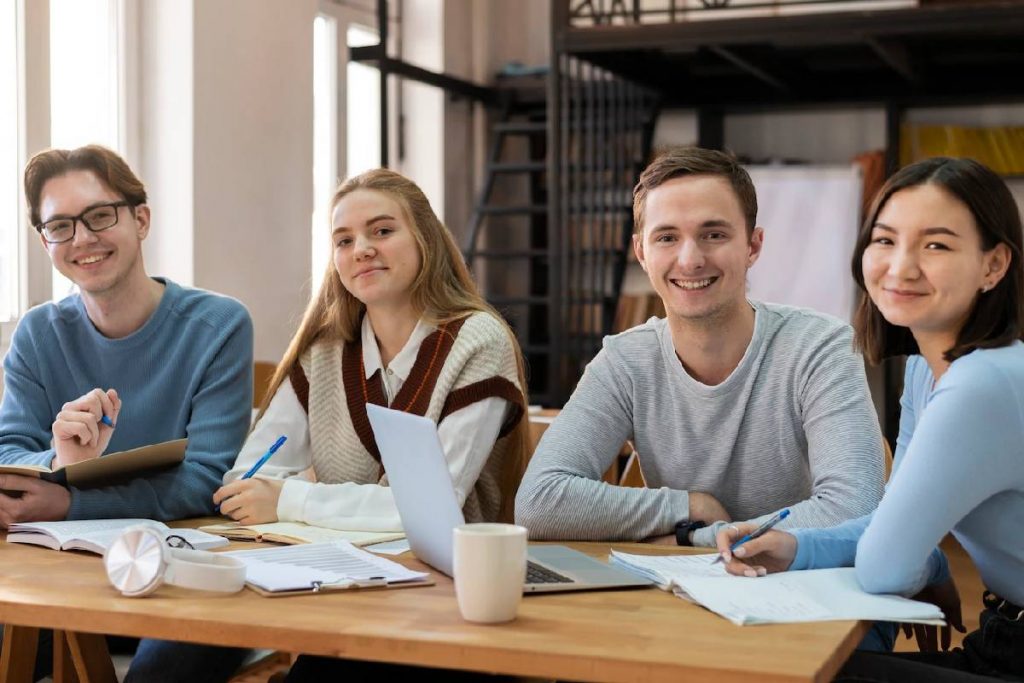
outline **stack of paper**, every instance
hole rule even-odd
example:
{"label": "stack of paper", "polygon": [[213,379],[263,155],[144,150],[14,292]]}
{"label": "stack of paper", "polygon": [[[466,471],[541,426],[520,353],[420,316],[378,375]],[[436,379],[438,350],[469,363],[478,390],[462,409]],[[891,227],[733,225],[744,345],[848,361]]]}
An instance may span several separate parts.
{"label": "stack of paper", "polygon": [[844,568],[786,572],[753,578],[729,575],[721,563],[713,564],[714,555],[646,556],[612,552],[611,562],[655,581],[662,588],[701,605],[738,625],[840,620],[877,620],[944,625],[944,615],[938,607],[898,596],[870,594],[860,588],[853,568]]}

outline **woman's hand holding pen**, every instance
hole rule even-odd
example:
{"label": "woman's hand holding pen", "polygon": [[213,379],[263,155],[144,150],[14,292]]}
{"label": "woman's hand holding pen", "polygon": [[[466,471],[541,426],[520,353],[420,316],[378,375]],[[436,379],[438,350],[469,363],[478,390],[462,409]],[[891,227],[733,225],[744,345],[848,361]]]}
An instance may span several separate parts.
{"label": "woman's hand holding pen", "polygon": [[716,545],[725,563],[727,571],[732,574],[751,577],[786,571],[792,563],[797,551],[797,542],[794,536],[783,531],[771,530],[756,538],[747,541],[733,551],[729,550],[733,544],[757,529],[757,525],[748,523],[738,523],[723,527],[716,537]]}
{"label": "woman's hand holding pen", "polygon": [[221,513],[243,524],[269,523],[278,521],[277,508],[284,482],[283,480],[257,477],[246,479],[240,479],[223,486],[214,493],[213,502],[220,507]]}
{"label": "woman's hand holding pen", "polygon": [[104,453],[110,442],[122,404],[115,389],[102,390],[97,388],[78,398],[63,405],[62,410],[58,413],[52,426],[53,442],[55,454],[51,467],[56,468],[97,457]]}

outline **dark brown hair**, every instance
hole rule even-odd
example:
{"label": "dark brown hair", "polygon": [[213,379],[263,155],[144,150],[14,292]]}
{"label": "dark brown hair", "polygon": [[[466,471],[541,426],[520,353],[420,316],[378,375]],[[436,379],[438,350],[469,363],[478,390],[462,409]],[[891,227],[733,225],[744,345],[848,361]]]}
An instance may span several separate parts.
{"label": "dark brown hair", "polygon": [[757,208],[756,192],[750,176],[733,155],[724,152],[696,147],[677,147],[668,149],[657,156],[642,173],[633,191],[634,230],[639,233],[642,229],[647,197],[650,191],[674,178],[691,175],[702,175],[719,176],[725,179],[735,192],[745,219],[748,236],[753,233],[756,224]]}
{"label": "dark brown hair", "polygon": [[861,292],[858,307],[854,317],[855,344],[870,362],[876,364],[885,358],[919,353],[918,345],[908,328],[894,325],[886,320],[867,294],[863,276],[862,257],[871,240],[871,233],[880,213],[892,195],[901,190],[925,184],[935,184],[961,202],[970,210],[978,229],[983,250],[988,251],[1000,244],[1006,244],[1011,254],[1011,262],[1005,275],[992,290],[980,294],[953,347],[945,352],[944,359],[951,362],[979,348],[993,348],[1007,345],[1024,336],[1024,270],[1022,266],[1022,225],[1019,209],[1005,182],[994,172],[974,160],[939,157],[915,163],[900,170],[888,180],[875,197],[858,236],[851,264],[854,278]]}
{"label": "dark brown hair", "polygon": [[43,186],[49,180],[72,171],[91,171],[112,190],[120,195],[134,207],[147,203],[147,197],[144,185],[122,158],[112,150],[99,145],[88,145],[74,149],[51,149],[40,152],[33,156],[27,164],[24,173],[24,189],[29,211],[30,224],[37,227],[40,223],[39,206]]}

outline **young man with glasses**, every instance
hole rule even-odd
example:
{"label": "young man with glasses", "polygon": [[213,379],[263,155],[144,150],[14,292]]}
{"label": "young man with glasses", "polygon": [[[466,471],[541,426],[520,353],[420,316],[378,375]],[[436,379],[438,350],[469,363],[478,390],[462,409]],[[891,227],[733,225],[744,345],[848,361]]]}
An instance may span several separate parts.
{"label": "young man with glasses", "polygon": [[4,390],[0,411],[0,464],[36,464],[56,468],[109,453],[184,437],[189,439],[184,463],[172,469],[110,486],[86,489],[68,488],[29,477],[0,474],[0,529],[20,521],[134,517],[169,520],[212,513],[211,496],[235,458],[247,432],[251,407],[253,330],[249,314],[238,301],[146,275],[141,244],[152,228],[145,188],[121,157],[104,147],[89,146],[71,150],[49,150],[34,156],[25,169],[24,184],[31,221],[55,268],[77,286],[77,292],[58,302],[34,307],[20,320],[4,363]]}

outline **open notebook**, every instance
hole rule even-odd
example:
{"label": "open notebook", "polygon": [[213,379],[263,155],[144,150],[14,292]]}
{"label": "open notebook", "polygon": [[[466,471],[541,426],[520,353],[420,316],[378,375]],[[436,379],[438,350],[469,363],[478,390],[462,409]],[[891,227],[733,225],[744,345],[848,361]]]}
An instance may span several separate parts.
{"label": "open notebook", "polygon": [[37,545],[59,550],[81,550],[102,555],[126,528],[138,525],[146,525],[158,529],[165,537],[177,536],[195,549],[205,550],[228,545],[227,539],[193,529],[173,529],[158,521],[142,519],[101,519],[48,522],[15,523],[11,525],[6,538],[7,542]]}
{"label": "open notebook", "polygon": [[898,596],[870,594],[860,588],[853,568],[843,568],[785,572],[754,578],[729,575],[721,563],[713,564],[714,554],[660,556],[634,555],[611,551],[611,563],[656,581],[663,590],[671,590],[678,596],[701,605],[738,625],[843,620],[877,620],[944,625],[944,615],[938,607]]}
{"label": "open notebook", "polygon": [[272,542],[290,545],[297,544],[327,542],[343,540],[360,547],[405,538],[402,532],[383,532],[339,530],[315,526],[294,522],[281,522],[247,525],[241,525],[235,522],[221,524],[202,526],[200,530],[234,540],[243,540],[261,542]]}

